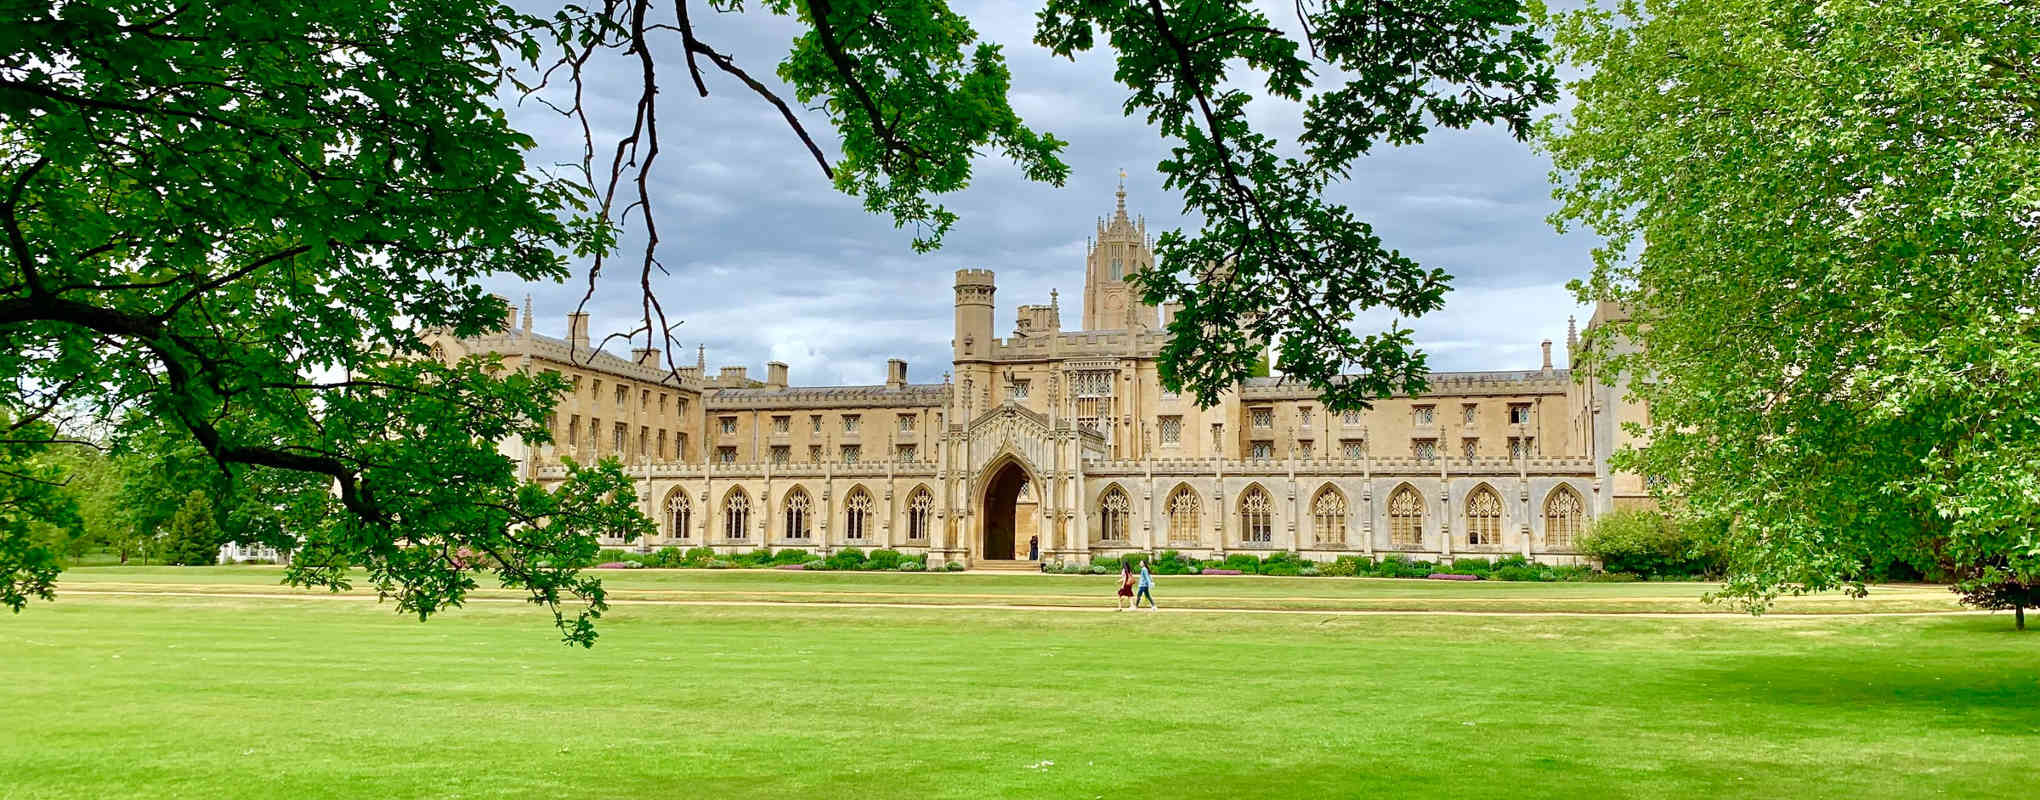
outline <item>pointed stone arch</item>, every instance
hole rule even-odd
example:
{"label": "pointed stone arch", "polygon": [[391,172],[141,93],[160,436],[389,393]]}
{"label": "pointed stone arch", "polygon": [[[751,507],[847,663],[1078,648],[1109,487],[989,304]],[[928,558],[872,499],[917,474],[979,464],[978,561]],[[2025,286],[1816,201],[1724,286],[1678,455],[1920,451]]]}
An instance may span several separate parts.
{"label": "pointed stone arch", "polygon": [[1575,547],[1579,535],[1584,532],[1586,517],[1585,510],[1587,506],[1581,494],[1567,483],[1560,483],[1548,493],[1543,506],[1545,545],[1548,550],[1569,550]]}
{"label": "pointed stone arch", "polygon": [[1248,545],[1272,545],[1274,526],[1274,502],[1271,494],[1258,482],[1253,482],[1243,489],[1236,502],[1236,510],[1239,520],[1239,536],[1242,543]]}
{"label": "pointed stone arch", "polygon": [[874,503],[872,495],[862,484],[855,484],[844,497],[844,539],[851,543],[865,543],[872,539],[872,526],[874,515]]}
{"label": "pointed stone arch", "polygon": [[1100,494],[1099,507],[1101,525],[1100,532],[1100,541],[1107,543],[1124,543],[1129,541],[1129,530],[1132,517],[1130,496],[1119,483],[1113,482]]}
{"label": "pointed stone arch", "polygon": [[1426,506],[1422,494],[1411,483],[1403,482],[1390,492],[1387,503],[1389,538],[1391,547],[1414,549],[1421,546],[1425,524]]}
{"label": "pointed stone arch", "polygon": [[979,557],[992,560],[1012,560],[1020,557],[1024,550],[1020,545],[1026,541],[1022,535],[1039,535],[1038,531],[1027,533],[1038,528],[1038,504],[1030,504],[1037,512],[1022,511],[1020,501],[1021,487],[1038,483],[1038,473],[1028,461],[1017,452],[1007,449],[991,460],[980,474],[978,484],[975,540]]}
{"label": "pointed stone arch", "polygon": [[1476,485],[1466,498],[1464,505],[1467,535],[1466,544],[1471,547],[1495,547],[1501,544],[1502,527],[1504,508],[1500,493],[1487,483],[1483,482]]}
{"label": "pointed stone arch", "polygon": [[929,542],[934,516],[934,494],[926,484],[919,484],[909,493],[906,507],[907,521],[907,542]]}
{"label": "pointed stone arch", "polygon": [[1180,482],[1172,489],[1165,502],[1165,511],[1168,521],[1169,543],[1179,545],[1197,545],[1202,541],[1201,522],[1201,495],[1186,482]]}
{"label": "pointed stone arch", "polygon": [[692,502],[685,488],[676,486],[667,493],[663,506],[668,540],[683,540],[691,538],[692,524]]}
{"label": "pointed stone arch", "polygon": [[782,500],[781,520],[782,526],[781,535],[785,540],[804,541],[812,538],[815,512],[812,496],[801,486],[797,484],[786,492]]}
{"label": "pointed stone arch", "polygon": [[726,541],[739,542],[748,540],[752,508],[749,494],[740,486],[734,486],[724,494],[722,502],[722,538]]}
{"label": "pointed stone arch", "polygon": [[1327,481],[1314,495],[1310,504],[1312,521],[1313,541],[1319,546],[1343,546],[1346,541],[1346,535],[1348,504],[1345,495],[1333,484]]}

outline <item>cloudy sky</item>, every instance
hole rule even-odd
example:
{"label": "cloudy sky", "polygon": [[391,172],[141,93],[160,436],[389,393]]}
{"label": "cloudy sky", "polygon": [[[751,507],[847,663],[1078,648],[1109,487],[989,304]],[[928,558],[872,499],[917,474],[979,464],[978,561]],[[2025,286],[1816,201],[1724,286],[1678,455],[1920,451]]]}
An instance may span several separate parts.
{"label": "cloudy sky", "polygon": [[[918,256],[909,246],[913,236],[834,191],[776,111],[720,72],[707,73],[711,97],[697,98],[674,53],[663,53],[662,149],[653,190],[667,275],[654,284],[682,343],[707,347],[708,366],[746,365],[757,378],[768,360],[788,362],[796,385],[881,383],[886,358],[905,358],[914,382],[940,381],[950,354],[953,270],[969,267],[996,271],[999,335],[1010,334],[1016,305],[1047,302],[1051,288],[1061,290],[1066,328],[1080,323],[1084,240],[1111,209],[1119,169],[1125,169],[1129,212],[1146,216],[1151,232],[1194,226],[1153,168],[1168,146],[1152,128],[1119,112],[1127,90],[1113,82],[1110,51],[1092,51],[1071,64],[1031,43],[1032,12],[1010,3],[953,1],[986,39],[1002,44],[1013,74],[1013,105],[1031,126],[1064,139],[1072,178],[1061,188],[1027,182],[997,158],[979,159],[971,188],[941,200],[961,217],[940,251]],[[1409,323],[1437,370],[1536,368],[1539,340],[1553,339],[1562,364],[1567,315],[1586,316],[1562,286],[1588,269],[1590,238],[1553,232],[1547,160],[1497,128],[1434,132],[1423,146],[1376,150],[1334,194],[1394,247],[1456,277],[1444,311]],[[795,33],[792,24],[761,12],[704,16],[695,5],[700,36],[776,89],[773,68]],[[625,255],[599,285],[590,309],[595,337],[635,327],[639,315],[635,240],[625,240]],[[638,87],[634,65],[612,60],[591,76],[590,101],[599,125],[624,126]],[[532,104],[514,110],[516,123],[540,139],[537,163],[579,162],[579,129]],[[510,283],[493,287],[512,297],[534,296],[537,331],[559,336],[584,286]],[[1253,112],[1260,129],[1289,141],[1300,127],[1294,108],[1261,101]],[[818,139],[830,131],[821,114],[803,114]],[[596,129],[598,140],[613,142],[619,130]]]}

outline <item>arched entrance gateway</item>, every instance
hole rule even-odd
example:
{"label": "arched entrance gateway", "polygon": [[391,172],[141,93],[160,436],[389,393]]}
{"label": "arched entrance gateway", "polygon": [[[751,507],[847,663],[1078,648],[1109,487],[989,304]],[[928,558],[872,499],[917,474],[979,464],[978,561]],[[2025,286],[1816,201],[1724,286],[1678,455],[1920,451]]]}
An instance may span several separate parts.
{"label": "arched entrance gateway", "polygon": [[1028,471],[1017,461],[1010,460],[990,474],[984,485],[984,495],[981,505],[983,522],[978,545],[978,558],[991,561],[1027,559],[1029,538],[1039,536],[1038,498]]}

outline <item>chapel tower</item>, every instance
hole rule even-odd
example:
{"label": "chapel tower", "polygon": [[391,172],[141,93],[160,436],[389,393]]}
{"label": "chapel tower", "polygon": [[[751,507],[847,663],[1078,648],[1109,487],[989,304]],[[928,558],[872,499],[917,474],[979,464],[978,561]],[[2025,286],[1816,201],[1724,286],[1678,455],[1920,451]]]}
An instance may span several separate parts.
{"label": "chapel tower", "polygon": [[1140,302],[1136,291],[1126,280],[1127,275],[1154,266],[1151,243],[1146,233],[1144,217],[1131,221],[1126,212],[1124,180],[1125,174],[1122,170],[1116,196],[1116,209],[1110,221],[1099,218],[1095,239],[1087,243],[1087,263],[1082,330],[1102,330],[1154,329],[1158,327],[1157,308]]}

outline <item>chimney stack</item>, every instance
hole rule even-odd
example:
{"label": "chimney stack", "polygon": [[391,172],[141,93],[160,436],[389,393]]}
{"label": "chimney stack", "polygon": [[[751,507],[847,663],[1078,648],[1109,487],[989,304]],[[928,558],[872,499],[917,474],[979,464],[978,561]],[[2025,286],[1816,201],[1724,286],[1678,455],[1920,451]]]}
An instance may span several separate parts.
{"label": "chimney stack", "polygon": [[720,370],[719,380],[728,383],[741,383],[747,380],[747,367],[741,366],[722,366]]}
{"label": "chimney stack", "polygon": [[588,327],[589,315],[584,312],[574,312],[568,314],[568,325],[567,338],[571,346],[578,351],[589,348]]}
{"label": "chimney stack", "polygon": [[1553,369],[1552,356],[1552,340],[1546,339],[1541,342],[1542,358],[1542,364],[1541,368],[1544,373],[1548,375],[1552,373]]}
{"label": "chimney stack", "polygon": [[788,385],[788,365],[782,362],[773,361],[767,362],[768,374],[766,385],[767,389],[784,390]]}
{"label": "chimney stack", "polygon": [[662,351],[657,348],[634,348],[632,352],[634,362],[642,366],[657,368]]}
{"label": "chimney stack", "polygon": [[506,309],[505,322],[503,330],[506,333],[516,330],[518,325],[518,316],[516,308],[511,303],[509,298],[499,294],[491,294],[492,298],[503,303]]}
{"label": "chimney stack", "polygon": [[888,389],[898,390],[905,387],[907,380],[907,362],[901,359],[895,358],[887,360],[887,379],[886,384]]}

